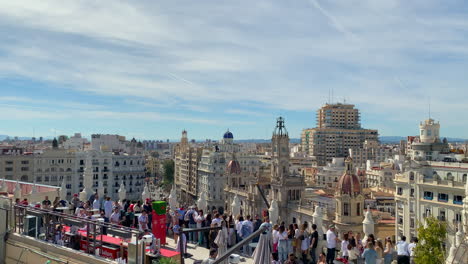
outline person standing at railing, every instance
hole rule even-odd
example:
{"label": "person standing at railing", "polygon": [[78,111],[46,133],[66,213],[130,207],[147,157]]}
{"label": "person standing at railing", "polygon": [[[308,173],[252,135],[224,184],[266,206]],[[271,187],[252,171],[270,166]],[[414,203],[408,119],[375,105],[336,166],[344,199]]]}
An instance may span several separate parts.
{"label": "person standing at railing", "polygon": [[92,204],[93,209],[95,210],[99,210],[101,209],[101,205],[99,199],[99,197],[96,193],[94,199],[94,200]]}
{"label": "person standing at railing", "polygon": [[110,221],[112,224],[119,225],[120,223],[120,211],[118,207],[116,207],[115,206],[114,211],[110,216]]}
{"label": "person standing at railing", "polygon": [[[217,236],[214,241],[218,248],[218,256],[222,256],[227,250],[227,244],[228,236],[227,223],[224,219],[223,221],[222,219],[221,224],[222,229],[218,232]],[[224,264],[228,264],[227,259],[224,260],[219,263]]]}
{"label": "person standing at railing", "polygon": [[107,218],[110,218],[112,213],[113,213],[113,204],[110,198],[111,197],[106,197],[106,201],[104,203],[104,208],[105,214]]}
{"label": "person standing at railing", "polygon": [[148,216],[146,211],[143,211],[141,215],[138,218],[139,230],[141,231],[145,231],[143,230],[148,229]]}
{"label": "person standing at railing", "polygon": [[[200,228],[204,227],[204,223],[205,219],[204,215],[203,210],[199,210],[198,214],[195,218],[196,224],[196,228]],[[200,231],[198,233],[198,241],[197,245],[200,246],[204,245],[203,244],[203,233],[204,232]]]}

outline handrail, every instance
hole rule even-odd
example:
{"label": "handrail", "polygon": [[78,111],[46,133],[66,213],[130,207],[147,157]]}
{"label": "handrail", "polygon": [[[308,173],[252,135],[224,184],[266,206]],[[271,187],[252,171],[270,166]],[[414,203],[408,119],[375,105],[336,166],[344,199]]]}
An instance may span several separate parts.
{"label": "handrail", "polygon": [[233,253],[241,247],[248,243],[255,238],[265,231],[267,229],[265,226],[258,229],[258,230],[254,232],[246,238],[239,242],[239,243],[232,247],[228,250],[221,256],[214,261],[213,264],[218,264],[227,258]]}

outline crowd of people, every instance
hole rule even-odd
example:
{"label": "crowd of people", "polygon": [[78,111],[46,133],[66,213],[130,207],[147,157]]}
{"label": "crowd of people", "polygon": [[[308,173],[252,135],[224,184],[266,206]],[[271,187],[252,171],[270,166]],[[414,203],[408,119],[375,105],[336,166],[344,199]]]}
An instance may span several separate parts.
{"label": "crowd of people", "polygon": [[[222,209],[205,212],[195,206],[190,206],[166,211],[166,236],[173,236],[177,247],[177,251],[187,254],[187,242],[192,244],[210,249],[210,254],[204,263],[210,263],[224,254],[228,249],[248,237],[263,225],[268,224],[268,235],[271,239],[271,264],[332,264],[338,261],[347,264],[391,264],[395,259],[398,264],[407,264],[414,263],[414,249],[418,242],[417,238],[412,238],[411,243],[407,243],[404,235],[396,245],[389,236],[383,240],[376,238],[371,234],[364,239],[360,233],[355,234],[351,231],[341,234],[337,233],[334,225],[330,225],[325,235],[321,237],[315,224],[309,225],[306,221],[300,225],[295,223],[291,224],[282,223],[271,226],[266,213],[261,219],[259,215],[252,217],[239,215],[235,216],[223,213]],[[42,202],[34,205],[29,205],[27,199],[21,201],[17,198],[16,203],[25,206],[32,206],[48,210],[59,211],[63,208],[68,208],[69,212],[79,217],[90,219],[103,219],[103,221],[124,227],[137,228],[144,233],[151,229],[152,208],[150,198],[143,202],[127,200],[120,201],[112,201],[109,196],[101,200],[96,192],[87,201],[81,201],[76,193],[69,202],[61,200],[57,196],[52,203],[47,196]],[[240,254],[248,257],[252,256],[252,249],[248,242],[238,250]],[[197,229],[204,228],[204,230],[192,232],[180,232],[187,228]],[[61,241],[61,230],[55,232],[56,240]],[[251,241],[258,242],[258,236]],[[221,263],[228,264],[226,260]]]}

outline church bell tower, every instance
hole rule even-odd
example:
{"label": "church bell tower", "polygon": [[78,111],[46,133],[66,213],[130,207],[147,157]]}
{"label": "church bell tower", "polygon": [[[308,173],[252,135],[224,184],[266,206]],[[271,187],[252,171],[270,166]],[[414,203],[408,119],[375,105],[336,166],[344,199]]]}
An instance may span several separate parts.
{"label": "church bell tower", "polygon": [[284,183],[285,178],[288,177],[289,173],[290,149],[289,151],[289,138],[288,133],[285,127],[284,118],[280,117],[277,120],[275,129],[273,133],[272,140],[272,168],[271,172],[272,174],[272,181],[279,184]]}

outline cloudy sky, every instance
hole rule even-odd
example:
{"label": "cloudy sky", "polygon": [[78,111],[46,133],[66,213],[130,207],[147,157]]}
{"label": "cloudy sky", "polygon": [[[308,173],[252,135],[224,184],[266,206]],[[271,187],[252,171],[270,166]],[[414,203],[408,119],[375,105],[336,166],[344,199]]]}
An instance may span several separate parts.
{"label": "cloudy sky", "polygon": [[[443,136],[467,138],[468,125],[466,121],[468,90],[468,6],[464,0],[441,1],[423,0],[406,1],[386,0],[333,1],[325,0],[263,1],[230,1],[218,0],[188,1],[42,0],[21,1],[0,0],[0,134],[24,136],[47,136],[80,132],[86,135],[93,133],[115,133],[142,139],[177,139],[184,128],[188,130],[190,139],[219,138],[228,127],[238,139],[270,137],[277,116],[284,115],[291,137],[298,137],[302,129],[315,126],[315,110],[328,101],[354,103],[361,111],[363,127],[379,129],[381,135],[403,136],[417,134],[419,121],[427,118],[430,101],[432,118],[440,120]],[[329,99],[331,89],[334,96]]]}

